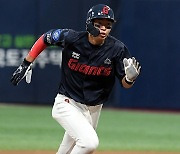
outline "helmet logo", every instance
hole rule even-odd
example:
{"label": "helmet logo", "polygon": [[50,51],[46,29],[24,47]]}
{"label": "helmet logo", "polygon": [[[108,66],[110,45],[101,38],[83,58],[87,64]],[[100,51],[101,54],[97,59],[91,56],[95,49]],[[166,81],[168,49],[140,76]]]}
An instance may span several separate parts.
{"label": "helmet logo", "polygon": [[109,8],[106,6],[104,6],[102,10],[103,15],[104,14],[108,14],[109,12]]}

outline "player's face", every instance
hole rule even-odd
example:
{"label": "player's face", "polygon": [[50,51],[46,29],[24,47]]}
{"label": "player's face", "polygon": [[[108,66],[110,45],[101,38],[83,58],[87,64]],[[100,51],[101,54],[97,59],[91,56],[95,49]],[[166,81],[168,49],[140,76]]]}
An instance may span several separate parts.
{"label": "player's face", "polygon": [[106,19],[95,19],[94,22],[94,27],[98,28],[100,31],[100,33],[97,37],[97,39],[103,40],[107,39],[106,38],[109,34],[112,28],[112,22],[110,20]]}

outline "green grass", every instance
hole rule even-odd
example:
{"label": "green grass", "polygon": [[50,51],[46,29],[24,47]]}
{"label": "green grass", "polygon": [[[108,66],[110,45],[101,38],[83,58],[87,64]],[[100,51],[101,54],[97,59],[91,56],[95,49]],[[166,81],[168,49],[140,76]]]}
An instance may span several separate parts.
{"label": "green grass", "polygon": [[18,150],[22,149],[23,150],[29,149],[30,150],[38,149],[51,150],[56,148],[56,150],[59,145],[60,139],[63,135],[63,130],[56,122],[56,121],[51,118],[51,108],[49,107],[39,107],[7,106],[0,106],[0,149],[4,150],[8,149],[11,150],[17,149]]}
{"label": "green grass", "polygon": [[[134,111],[111,110],[103,109],[100,119],[97,131],[100,141],[99,150],[113,150],[117,151],[121,150],[132,151],[180,151],[180,114],[164,113],[159,113]],[[56,150],[63,136],[64,131],[61,127],[51,116],[51,107],[15,106],[0,105],[0,150]]]}
{"label": "green grass", "polygon": [[121,150],[138,151],[180,151],[180,121],[179,123],[180,118],[180,114],[176,114],[144,112],[116,111],[104,111],[101,118],[99,125],[100,126],[98,130],[99,136],[102,140],[100,148],[103,149]]}

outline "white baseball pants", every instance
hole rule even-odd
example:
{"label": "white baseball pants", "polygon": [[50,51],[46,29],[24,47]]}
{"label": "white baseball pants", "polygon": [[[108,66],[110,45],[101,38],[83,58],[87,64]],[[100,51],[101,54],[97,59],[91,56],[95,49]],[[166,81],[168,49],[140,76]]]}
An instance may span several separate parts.
{"label": "white baseball pants", "polygon": [[58,94],[55,99],[54,105],[52,111],[52,117],[65,129],[65,133],[61,144],[60,145],[58,152],[55,154],[92,154],[98,146],[99,142],[99,140],[95,130],[97,126],[100,114],[102,107],[102,105],[93,106],[89,106],[76,102],[72,99],[60,94]]}

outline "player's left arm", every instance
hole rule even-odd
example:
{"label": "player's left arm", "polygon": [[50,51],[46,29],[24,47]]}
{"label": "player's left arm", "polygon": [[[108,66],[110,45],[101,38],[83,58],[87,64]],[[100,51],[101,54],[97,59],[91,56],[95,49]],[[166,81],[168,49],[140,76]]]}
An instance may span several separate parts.
{"label": "player's left arm", "polygon": [[125,75],[122,80],[122,84],[124,88],[131,88],[133,85],[136,79],[140,73],[141,67],[139,63],[135,58],[136,57],[134,57],[127,59],[128,58],[124,58],[123,61],[125,73]]}
{"label": "player's left arm", "polygon": [[119,79],[122,86],[122,87],[127,88],[131,88],[133,85],[136,79],[140,73],[141,66],[140,65],[138,61],[133,57],[131,55],[129,52],[127,47],[123,44],[121,44],[119,50],[115,59],[115,71],[116,75]]}

